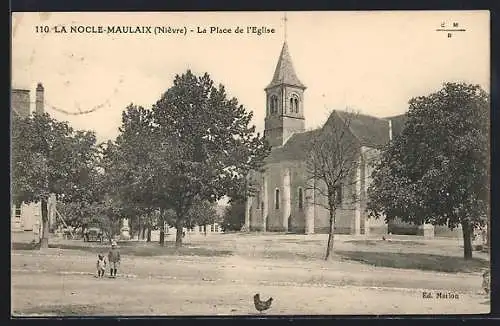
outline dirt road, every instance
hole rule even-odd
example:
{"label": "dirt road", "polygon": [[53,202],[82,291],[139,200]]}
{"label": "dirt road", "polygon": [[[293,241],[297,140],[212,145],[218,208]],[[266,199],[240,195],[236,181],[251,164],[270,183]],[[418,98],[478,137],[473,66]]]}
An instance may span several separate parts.
{"label": "dirt road", "polygon": [[54,250],[42,254],[14,253],[12,260],[13,311],[20,314],[87,315],[240,315],[255,314],[252,299],[253,293],[260,292],[264,299],[271,295],[276,299],[268,314],[436,314],[489,313],[489,300],[479,292],[479,280],[477,275],[437,273],[374,267],[356,263],[293,262],[257,259],[253,260],[247,257],[130,257],[123,261],[120,278],[114,279],[95,279],[93,267],[94,256],[88,253],[79,253]]}

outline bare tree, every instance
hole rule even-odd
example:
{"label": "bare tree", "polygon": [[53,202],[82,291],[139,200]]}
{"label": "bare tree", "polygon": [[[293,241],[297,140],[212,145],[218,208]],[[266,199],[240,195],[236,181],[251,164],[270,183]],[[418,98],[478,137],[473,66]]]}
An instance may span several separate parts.
{"label": "bare tree", "polygon": [[[359,181],[359,177],[356,173],[361,152],[361,147],[359,142],[350,131],[351,122],[356,118],[357,113],[349,111],[340,112],[334,111],[330,116],[328,120],[320,131],[314,135],[311,142],[309,160],[308,158],[306,167],[308,176],[308,188],[312,190],[316,194],[313,198],[312,203],[323,207],[329,211],[329,234],[326,253],[325,260],[329,259],[333,250],[335,222],[337,209],[342,205],[342,189],[352,189],[353,185]],[[351,191],[352,204],[356,201],[358,197],[356,193]]]}

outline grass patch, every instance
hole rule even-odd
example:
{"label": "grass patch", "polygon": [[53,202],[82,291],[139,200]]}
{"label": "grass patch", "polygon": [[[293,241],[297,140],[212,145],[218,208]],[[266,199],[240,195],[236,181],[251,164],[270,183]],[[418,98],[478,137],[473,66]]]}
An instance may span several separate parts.
{"label": "grass patch", "polygon": [[17,316],[32,315],[39,315],[62,316],[82,316],[95,315],[103,312],[101,307],[97,305],[89,304],[67,304],[63,305],[45,305],[37,307],[32,307],[21,311],[17,310],[13,310],[13,315]]}
{"label": "grass patch", "polygon": [[21,242],[19,243],[12,243],[11,245],[11,249],[14,250],[36,250],[40,248],[40,245],[32,242]]}
{"label": "grass patch", "polygon": [[[176,246],[165,245],[163,247],[156,243],[123,242],[119,244],[120,253],[123,255],[148,257],[146,256],[197,256],[216,257],[233,255],[231,250],[219,250],[192,246],[185,244],[179,248],[174,247]],[[109,245],[94,243],[89,244],[81,242],[83,243],[65,244],[49,244],[49,248],[72,250],[76,250],[94,253],[94,254],[106,252],[110,249]],[[12,250],[38,250],[37,246],[27,243],[12,243]]]}
{"label": "grass patch", "polygon": [[433,271],[451,273],[455,273],[459,272],[466,273],[479,272],[489,267],[489,261],[478,258],[474,258],[470,260],[466,260],[462,257],[458,257],[441,255],[418,253],[405,253],[383,252],[349,251],[337,251],[337,253],[342,259],[356,261],[379,267],[385,267],[403,269],[414,269],[428,271]]}

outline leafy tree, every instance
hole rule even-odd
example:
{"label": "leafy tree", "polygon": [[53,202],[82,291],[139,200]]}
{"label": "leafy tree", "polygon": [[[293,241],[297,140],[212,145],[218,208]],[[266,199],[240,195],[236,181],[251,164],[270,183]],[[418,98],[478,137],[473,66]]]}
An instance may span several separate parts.
{"label": "leafy tree", "polygon": [[[82,179],[67,192],[59,196],[60,199],[57,204],[57,210],[60,216],[64,217],[64,223],[74,228],[80,228],[84,229],[88,227],[100,225],[102,223],[100,215],[100,206],[105,197],[107,191],[104,187],[105,185],[103,181],[104,177],[103,173],[99,168],[101,155],[97,154],[93,161],[87,165],[86,178]],[[96,151],[100,151],[99,145]]]}
{"label": "leafy tree", "polygon": [[151,240],[151,231],[158,228],[157,222],[154,217],[154,210],[138,210],[136,214],[135,218],[131,219],[130,222],[131,233],[137,233],[138,240],[141,239],[146,239],[149,243]]}
{"label": "leafy tree", "polygon": [[188,228],[192,228],[196,226],[204,226],[204,231],[206,235],[206,225],[215,223],[221,221],[217,213],[214,203],[210,203],[209,201],[196,201],[192,206],[187,214],[186,219],[186,225]]}
{"label": "leafy tree", "polygon": [[99,221],[99,226],[104,232],[110,242],[115,236],[120,234],[121,222],[123,215],[123,203],[116,200],[108,195],[104,200],[100,202],[98,206],[95,214]]}
{"label": "leafy tree", "polygon": [[153,146],[155,146],[155,141],[152,137],[151,126],[151,111],[147,110],[142,107],[131,104],[126,108],[122,114],[122,124],[119,129],[120,134],[114,143],[110,143],[106,152],[106,161],[105,168],[107,172],[107,185],[115,199],[123,203],[123,217],[129,218],[132,228],[140,224],[150,224],[152,212],[156,209],[153,196],[152,198],[151,180],[153,176],[151,169],[151,155]]}
{"label": "leafy tree", "polygon": [[309,157],[306,167],[309,178],[307,190],[315,192],[313,204],[319,205],[328,210],[329,214],[329,232],[325,260],[329,259],[333,250],[336,213],[342,202],[342,189],[352,186],[356,181],[355,172],[358,166],[361,146],[359,142],[350,131],[350,124],[356,117],[356,113],[352,112],[346,112],[341,115],[334,111],[330,116],[324,127],[312,138]]}
{"label": "leafy tree", "polygon": [[168,137],[164,139],[159,137],[152,118],[152,111],[130,104],[122,114],[122,124],[120,128],[120,133],[115,142],[110,145],[106,153],[106,167],[108,179],[108,184],[114,197],[124,203],[124,214],[131,218],[132,226],[140,224],[141,220],[148,229],[148,239],[150,239],[150,231],[154,228],[160,228],[160,244],[164,246],[165,231],[164,227],[166,214],[169,208],[167,198],[167,193],[162,190],[171,182],[168,174],[173,148],[168,141]]}
{"label": "leafy tree", "polygon": [[151,211],[142,215],[143,225],[143,233],[142,238],[146,237],[146,242],[151,242],[151,236],[152,230],[156,230],[159,228],[159,224],[158,219],[155,213],[155,211]]}
{"label": "leafy tree", "polygon": [[47,201],[51,194],[55,194],[58,200],[69,201],[82,195],[81,191],[89,181],[91,170],[97,158],[96,139],[94,133],[86,131],[75,131],[65,122],[59,122],[46,114],[35,114],[26,118],[13,117],[12,132],[12,195],[15,203],[41,202],[42,228],[41,248],[47,248],[49,230]]}
{"label": "leafy tree", "polygon": [[122,205],[118,202],[114,202],[111,198],[107,197],[99,201],[90,203],[86,202],[63,202],[59,203],[58,208],[65,219],[66,224],[74,228],[82,227],[82,230],[89,227],[98,227],[102,230],[109,241],[113,239],[115,235],[119,235],[121,226],[120,222],[123,215],[122,210]]}
{"label": "leafy tree", "polygon": [[245,214],[245,202],[241,200],[237,201],[230,201],[228,206],[225,209],[223,218],[222,227],[223,231],[240,231],[244,224]]}
{"label": "leafy tree", "polygon": [[[96,225],[100,224],[100,220],[96,216],[95,214],[98,209],[97,208],[98,202],[90,203],[82,201],[67,202],[63,202],[59,201],[57,204],[57,208],[58,212],[64,219],[64,223],[68,226],[75,228],[80,228],[84,229],[90,226]],[[59,224],[62,223],[58,217]]]}
{"label": "leafy tree", "polygon": [[416,224],[429,223],[435,225],[447,225],[452,229],[459,225],[462,226],[464,245],[464,259],[472,258],[472,247],[471,238],[474,228],[485,225],[488,219],[490,186],[489,185],[489,97],[479,86],[455,83],[445,83],[442,89],[435,93],[410,100],[406,126],[400,137],[395,138],[384,153],[373,174],[373,184],[368,188],[369,199],[368,208],[371,216],[379,217],[384,216],[387,221],[397,218]]}
{"label": "leafy tree", "polygon": [[177,75],[174,80],[174,85],[164,93],[160,100],[153,106],[154,138],[162,141],[155,152],[157,158],[155,162],[157,174],[165,179],[155,178],[158,183],[154,191],[165,195],[163,203],[175,212],[176,246],[182,245],[182,230],[188,220],[190,210],[197,201],[215,202],[231,191],[231,188],[247,175],[250,170],[257,168],[270,149],[259,134],[255,135],[255,126],[249,126],[252,116],[235,98],[228,100],[224,86],[215,87],[208,74],[198,77],[188,70],[185,74]]}

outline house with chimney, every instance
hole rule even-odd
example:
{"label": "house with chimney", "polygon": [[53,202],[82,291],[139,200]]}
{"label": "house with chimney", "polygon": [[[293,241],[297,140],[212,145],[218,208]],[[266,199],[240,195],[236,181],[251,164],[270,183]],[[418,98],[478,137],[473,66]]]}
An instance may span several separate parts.
{"label": "house with chimney", "polygon": [[[31,92],[29,89],[11,88],[11,115],[16,115],[19,117],[25,118],[29,116],[32,111],[39,113],[44,113],[44,88],[42,84],[38,83],[35,93],[34,110],[32,108]],[[20,231],[32,231],[36,225],[41,226],[41,208],[40,203],[23,203],[18,205],[14,204],[11,205],[11,230],[15,232]],[[49,221],[54,221],[55,217],[55,205],[56,203],[55,196],[52,196],[48,202]]]}

